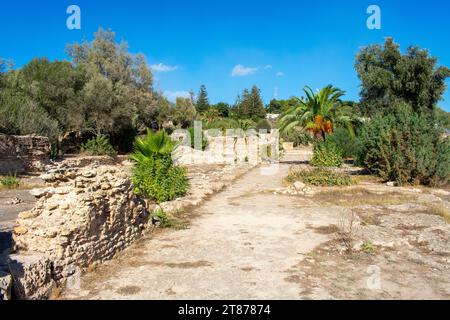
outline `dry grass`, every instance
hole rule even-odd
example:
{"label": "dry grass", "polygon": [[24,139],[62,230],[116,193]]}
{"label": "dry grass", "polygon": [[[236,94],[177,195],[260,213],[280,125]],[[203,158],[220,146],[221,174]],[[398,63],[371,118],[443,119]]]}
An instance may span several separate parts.
{"label": "dry grass", "polygon": [[49,300],[58,300],[60,299],[62,295],[62,291],[60,287],[55,287],[57,286],[53,287],[51,291],[49,296]]}
{"label": "dry grass", "polygon": [[426,205],[428,209],[427,213],[434,215],[440,216],[441,217],[448,223],[450,223],[450,210],[442,205],[438,204],[431,204],[427,203],[429,204],[424,204]]}
{"label": "dry grass", "polygon": [[418,196],[404,194],[397,192],[386,193],[380,194],[369,191],[363,188],[346,188],[344,189],[336,189],[323,191],[315,195],[313,199],[318,203],[325,203],[347,207],[355,207],[364,205],[379,206],[397,205],[409,202],[415,202]]}

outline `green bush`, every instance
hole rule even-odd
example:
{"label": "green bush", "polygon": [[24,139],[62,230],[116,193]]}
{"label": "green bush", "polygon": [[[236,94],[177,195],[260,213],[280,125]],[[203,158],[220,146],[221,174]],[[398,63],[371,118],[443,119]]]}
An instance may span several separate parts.
{"label": "green bush", "polygon": [[303,146],[307,146],[313,143],[314,142],[314,138],[312,136],[309,132],[297,130],[294,130],[288,133],[283,133],[281,137],[284,141],[288,142],[292,142],[294,143],[294,147]]}
{"label": "green bush", "polygon": [[2,89],[0,92],[0,132],[5,134],[18,135],[38,134],[49,138],[52,144],[56,144],[60,130],[57,121],[51,118],[46,111],[33,103],[31,99],[22,94],[9,89]]}
{"label": "green bush", "polygon": [[108,138],[105,136],[102,135],[95,137],[83,144],[81,150],[84,153],[93,156],[104,156],[102,155],[113,156],[117,154],[117,153],[111,145]]}
{"label": "green bush", "polygon": [[238,124],[236,120],[228,118],[223,118],[225,119],[219,119],[209,122],[204,122],[202,127],[206,130],[212,129],[216,129],[220,130],[224,132],[229,129],[233,129],[238,127]]}
{"label": "green bush", "polygon": [[333,141],[326,141],[317,143],[314,147],[314,153],[312,158],[310,162],[311,165],[317,167],[339,167],[343,164],[342,152],[336,145]]}
{"label": "green bush", "polygon": [[186,169],[180,167],[174,166],[171,155],[175,145],[167,134],[163,131],[156,133],[149,131],[146,137],[136,139],[135,146],[135,152],[131,157],[136,163],[133,169],[133,173],[132,178],[136,193],[153,199],[158,203],[174,200],[176,198],[185,195],[188,190],[189,186]]}
{"label": "green bush", "polygon": [[268,134],[269,133],[270,133],[272,129],[272,127],[268,120],[264,119],[262,119],[258,121],[256,126],[256,130],[259,134],[260,130],[266,130]]}
{"label": "green bush", "polygon": [[347,174],[340,173],[336,172],[326,169],[322,168],[311,170],[294,170],[290,172],[288,176],[285,180],[286,183],[291,184],[297,181],[301,181],[306,184],[316,186],[347,186],[353,184],[351,177]]}
{"label": "green bush", "polygon": [[389,115],[379,115],[373,118],[367,125],[363,127],[358,139],[360,146],[357,163],[366,167],[387,181],[396,181],[399,185],[406,184],[412,184],[437,185],[448,182],[450,170],[450,140],[443,138],[443,130],[437,125],[438,121],[432,115],[424,115],[416,113],[406,104],[399,104]]}
{"label": "green bush", "polygon": [[356,137],[350,133],[347,129],[341,128],[336,128],[333,134],[327,136],[327,142],[334,143],[341,152],[344,158],[353,158],[357,154],[358,150],[358,143]]}
{"label": "green bush", "polygon": [[18,178],[16,173],[12,174],[10,174],[7,176],[0,179],[0,185],[8,189],[14,189],[19,187],[20,183],[20,179]]}

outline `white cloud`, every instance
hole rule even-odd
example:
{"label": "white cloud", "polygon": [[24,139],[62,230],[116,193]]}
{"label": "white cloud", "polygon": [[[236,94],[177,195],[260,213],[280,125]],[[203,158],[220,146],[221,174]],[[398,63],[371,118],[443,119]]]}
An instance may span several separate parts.
{"label": "white cloud", "polygon": [[285,74],[282,72],[280,71],[276,73],[276,76],[279,77],[283,77]]}
{"label": "white cloud", "polygon": [[232,71],[232,76],[235,77],[241,76],[245,76],[253,74],[257,71],[258,71],[258,68],[245,67],[245,66],[239,64],[234,67]]}
{"label": "white cloud", "polygon": [[175,102],[178,97],[186,98],[190,98],[190,92],[186,91],[164,91],[163,95],[170,101]]}
{"label": "white cloud", "polygon": [[154,72],[170,72],[174,71],[178,69],[178,66],[172,66],[166,65],[162,63],[160,63],[158,64],[152,65],[151,68]]}
{"label": "white cloud", "polygon": [[272,65],[269,64],[265,66],[264,69],[268,70],[266,69],[272,69]]}

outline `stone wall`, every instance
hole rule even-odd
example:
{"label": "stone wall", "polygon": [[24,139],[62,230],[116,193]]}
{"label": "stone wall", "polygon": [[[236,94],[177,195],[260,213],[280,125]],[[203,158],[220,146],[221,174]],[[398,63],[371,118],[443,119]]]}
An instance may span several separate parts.
{"label": "stone wall", "polygon": [[41,176],[49,186],[43,189],[33,190],[32,194],[40,199],[31,211],[20,213],[13,237],[17,254],[10,257],[16,293],[17,298],[38,299],[47,298],[54,284],[62,284],[75,273],[94,264],[106,261],[138,239],[149,225],[149,208],[155,205],[138,199],[133,191],[128,165],[92,166],[85,168],[58,168]]}
{"label": "stone wall", "polygon": [[18,173],[22,173],[28,171],[32,171],[41,168],[44,163],[48,160],[50,152],[50,146],[49,139],[45,137],[35,136],[12,136],[0,134],[0,175],[4,175],[17,172]]}

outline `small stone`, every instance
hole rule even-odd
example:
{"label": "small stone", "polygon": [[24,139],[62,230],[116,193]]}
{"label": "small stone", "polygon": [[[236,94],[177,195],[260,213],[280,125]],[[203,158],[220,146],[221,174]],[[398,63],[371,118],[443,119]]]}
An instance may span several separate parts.
{"label": "small stone", "polygon": [[24,211],[26,212],[22,212],[18,214],[19,219],[24,219],[22,220],[30,219],[34,218],[40,215],[40,212],[36,211]]}
{"label": "small stone", "polygon": [[25,227],[21,226],[14,228],[14,233],[17,235],[26,235],[24,234],[28,233],[28,229]]}
{"label": "small stone", "polygon": [[56,181],[56,178],[54,174],[44,174],[40,176],[41,179],[48,183]]}
{"label": "small stone", "polygon": [[97,176],[97,172],[93,171],[88,171],[84,173],[83,172],[83,177],[88,178],[93,178]]}
{"label": "small stone", "polygon": [[21,199],[17,197],[16,197],[9,203],[12,205],[17,205],[23,202],[22,199]]}
{"label": "small stone", "polygon": [[395,182],[388,182],[385,184],[389,187],[395,187]]}
{"label": "small stone", "polygon": [[71,190],[70,189],[70,188],[65,187],[63,188],[59,188],[55,190],[55,193],[59,195],[65,195],[69,194]]}
{"label": "small stone", "polygon": [[296,191],[302,191],[306,186],[305,184],[299,181],[297,181],[293,184],[293,188],[294,187]]}
{"label": "small stone", "polygon": [[35,197],[36,198],[41,198],[47,195],[47,190],[45,189],[34,189],[29,191],[31,195]]}
{"label": "small stone", "polygon": [[52,211],[56,210],[59,206],[58,204],[50,204],[47,208],[48,211]]}
{"label": "small stone", "polygon": [[110,190],[112,188],[110,184],[108,183],[105,183],[101,184],[101,189],[104,190]]}

